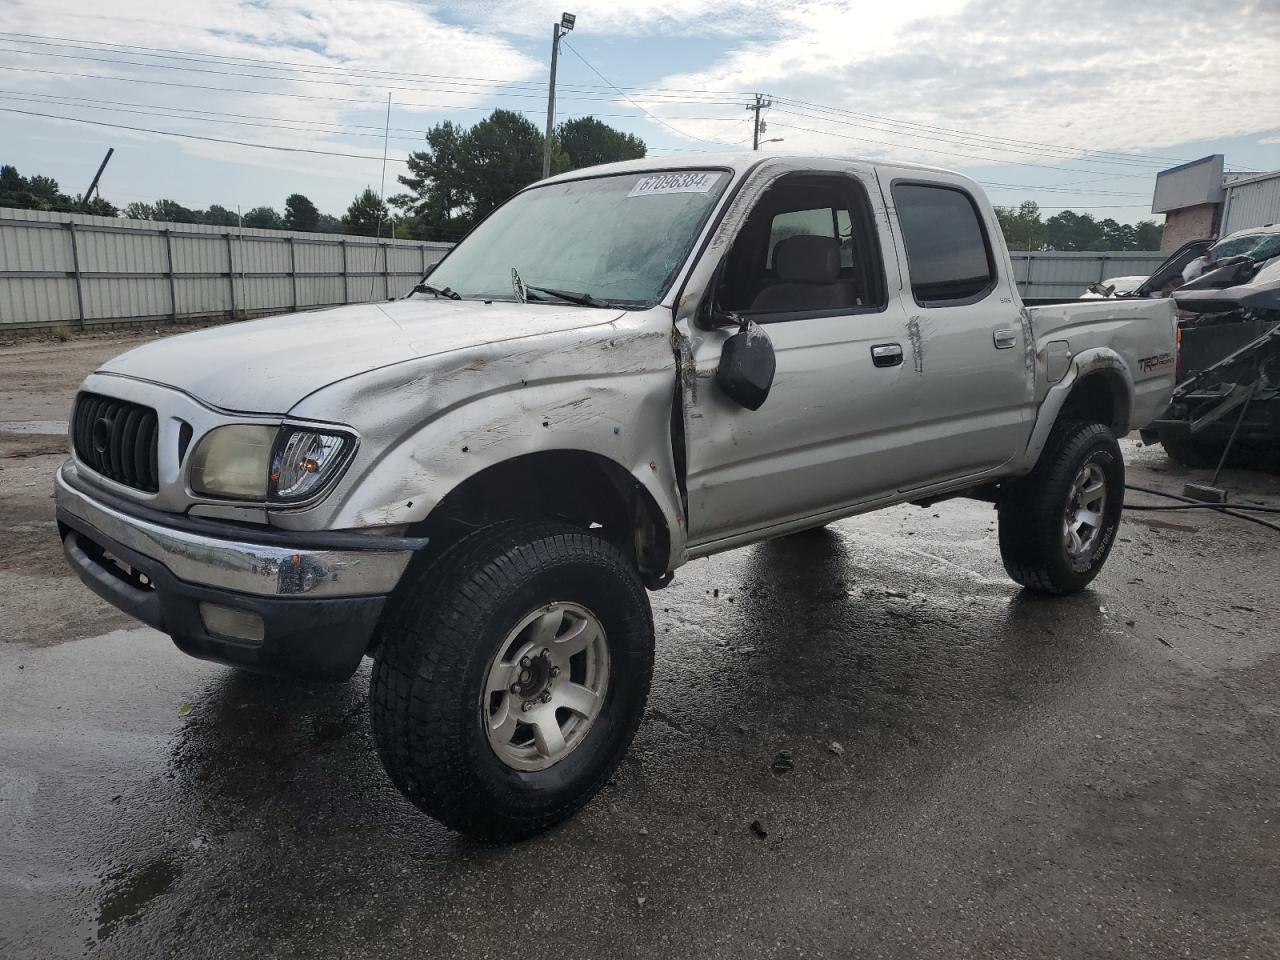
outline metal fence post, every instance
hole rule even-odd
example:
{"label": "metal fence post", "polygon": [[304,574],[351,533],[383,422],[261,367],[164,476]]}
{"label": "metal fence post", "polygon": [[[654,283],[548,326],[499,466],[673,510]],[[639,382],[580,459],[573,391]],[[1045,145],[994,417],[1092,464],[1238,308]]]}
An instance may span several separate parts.
{"label": "metal fence post", "polygon": [[291,280],[292,294],[292,308],[295,312],[298,308],[298,292],[296,263],[295,242],[293,236],[289,236],[288,241],[289,263],[289,272]]}
{"label": "metal fence post", "polygon": [[165,242],[167,273],[171,303],[171,322],[176,324],[178,317],[172,241],[172,230],[166,229],[162,231]]}
{"label": "metal fence post", "polygon": [[235,272],[233,247],[231,234],[228,232],[223,235],[226,242],[228,261],[228,272],[230,295],[230,315],[233,321],[236,317]]}
{"label": "metal fence post", "polygon": [[342,267],[344,298],[344,304],[350,304],[347,243],[344,237],[340,242],[342,258]]}
{"label": "metal fence post", "polygon": [[390,299],[392,295],[390,285],[389,254],[389,243],[383,243],[384,263],[383,278],[384,276],[384,289],[383,300]]}
{"label": "metal fence post", "polygon": [[1030,255],[1029,251],[1026,259],[1027,267],[1025,281],[1024,292],[1029,293],[1032,283],[1032,269],[1034,260]]}
{"label": "metal fence post", "polygon": [[82,281],[77,242],[76,225],[74,221],[67,221],[70,239],[72,256],[75,287],[78,309],[78,323],[80,328],[84,329],[85,319],[85,311],[82,286]]}

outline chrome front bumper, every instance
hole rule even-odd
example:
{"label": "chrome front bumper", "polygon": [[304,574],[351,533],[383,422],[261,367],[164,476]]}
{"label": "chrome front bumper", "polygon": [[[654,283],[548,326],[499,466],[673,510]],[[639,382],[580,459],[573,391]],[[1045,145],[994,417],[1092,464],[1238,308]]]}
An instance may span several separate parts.
{"label": "chrome front bumper", "polygon": [[[414,542],[373,536],[290,534],[284,531],[264,530],[258,543],[256,533],[230,537],[183,529],[155,518],[127,513],[85,490],[73,462],[63,466],[56,478],[55,490],[57,509],[100,533],[103,537],[162,565],[176,578],[187,583],[261,597],[327,598],[387,595],[395,588],[414,553]],[[329,536],[342,546],[282,542],[293,536],[299,542]],[[179,523],[187,518],[173,517]]]}

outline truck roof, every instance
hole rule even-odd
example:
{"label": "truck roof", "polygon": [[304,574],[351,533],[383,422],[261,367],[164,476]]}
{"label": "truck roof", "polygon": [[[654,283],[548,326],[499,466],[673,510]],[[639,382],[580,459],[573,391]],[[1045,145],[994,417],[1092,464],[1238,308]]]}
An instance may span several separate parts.
{"label": "truck roof", "polygon": [[820,154],[761,153],[757,151],[739,151],[735,152],[699,152],[680,157],[649,157],[582,168],[552,177],[542,183],[560,182],[594,176],[658,170],[705,169],[712,167],[731,169],[735,175],[740,175],[762,161],[782,161],[800,170],[812,166],[815,161],[838,161],[862,163],[873,166],[882,163],[927,173],[943,174],[971,179],[956,171],[944,168],[883,159],[879,160],[863,157],[832,153]]}

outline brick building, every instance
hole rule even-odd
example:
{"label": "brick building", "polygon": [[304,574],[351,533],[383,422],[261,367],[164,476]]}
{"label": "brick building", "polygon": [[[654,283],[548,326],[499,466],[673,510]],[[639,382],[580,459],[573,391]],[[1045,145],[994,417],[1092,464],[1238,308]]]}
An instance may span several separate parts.
{"label": "brick building", "polygon": [[1157,176],[1151,212],[1165,215],[1161,251],[1169,254],[1190,240],[1218,237],[1238,230],[1280,222],[1280,171],[1265,173],[1225,173],[1223,155],[1215,154],[1159,172]]}

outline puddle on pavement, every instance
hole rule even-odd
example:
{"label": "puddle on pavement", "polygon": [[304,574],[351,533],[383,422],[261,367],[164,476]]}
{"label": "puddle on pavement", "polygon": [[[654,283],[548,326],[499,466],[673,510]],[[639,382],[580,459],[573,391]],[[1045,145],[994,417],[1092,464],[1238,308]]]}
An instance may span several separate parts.
{"label": "puddle on pavement", "polygon": [[168,891],[182,872],[177,864],[170,859],[162,857],[146,864],[139,869],[107,878],[105,882],[106,892],[100,903],[97,919],[99,940],[110,936],[118,926],[136,921],[150,902]]}

